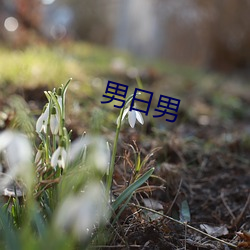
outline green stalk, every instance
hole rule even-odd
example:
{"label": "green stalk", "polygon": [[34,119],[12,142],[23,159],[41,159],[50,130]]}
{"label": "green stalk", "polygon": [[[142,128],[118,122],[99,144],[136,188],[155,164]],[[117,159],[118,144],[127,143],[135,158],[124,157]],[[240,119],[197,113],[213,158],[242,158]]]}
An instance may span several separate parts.
{"label": "green stalk", "polygon": [[52,135],[52,143],[53,147],[52,145],[53,149],[53,153],[56,149],[56,135]]}
{"label": "green stalk", "polygon": [[107,192],[108,194],[110,190],[111,192],[111,189],[113,181],[113,176],[115,164],[115,160],[117,149],[118,141],[121,125],[122,118],[125,107],[132,99],[133,95],[132,93],[127,99],[125,104],[121,110],[120,113],[116,130],[116,134],[114,142],[114,144],[111,161],[108,175],[107,180]]}
{"label": "green stalk", "polygon": [[115,160],[117,149],[119,135],[121,126],[121,122],[124,109],[124,106],[120,112],[120,113],[116,130],[116,135],[115,137],[113,150],[112,155],[109,171],[107,181],[107,191],[108,193],[111,189],[113,181],[113,176],[114,170]]}
{"label": "green stalk", "polygon": [[66,97],[65,99],[67,89],[70,82],[71,82],[72,78],[70,78],[67,83],[63,86],[62,93],[62,127],[66,126],[65,125],[65,105]]}
{"label": "green stalk", "polygon": [[45,141],[45,146],[44,144],[46,159],[46,164],[50,163],[49,162],[49,157],[51,148],[50,147],[50,139],[49,135],[50,125],[50,117],[52,109],[52,102],[50,97],[48,93],[46,91],[44,92],[49,102],[48,104],[49,106],[49,114],[46,132],[45,137],[46,138]]}
{"label": "green stalk", "polygon": [[143,89],[143,85],[141,80],[139,76],[137,78],[136,76],[136,81],[139,88],[142,89]]}

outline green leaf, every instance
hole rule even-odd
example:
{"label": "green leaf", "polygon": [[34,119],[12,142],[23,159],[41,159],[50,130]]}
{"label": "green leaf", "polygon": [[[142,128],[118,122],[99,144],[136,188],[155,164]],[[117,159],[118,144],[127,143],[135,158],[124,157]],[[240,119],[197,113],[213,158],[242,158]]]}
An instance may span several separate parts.
{"label": "green leaf", "polygon": [[136,164],[136,168],[135,169],[137,173],[140,171],[142,164],[141,166],[141,162],[140,151],[137,155]]}
{"label": "green leaf", "polygon": [[17,234],[13,227],[9,222],[7,213],[5,213],[0,207],[0,222],[1,234],[3,231],[4,240],[5,238],[6,248],[8,250],[21,250],[20,242]]}
{"label": "green leaf", "polygon": [[122,192],[114,202],[113,201],[112,207],[114,211],[121,205],[123,201],[127,199],[130,195],[144,183],[145,183],[154,171],[154,168],[149,169],[144,175],[139,178],[132,184]]}
{"label": "green leaf", "polygon": [[139,88],[142,89],[143,89],[143,85],[141,80],[140,77],[136,77],[136,81]]}
{"label": "green leaf", "polygon": [[181,207],[179,213],[180,211],[180,221],[183,222],[190,222],[191,218],[189,206],[187,200],[183,200],[181,203]]}
{"label": "green leaf", "polygon": [[62,94],[62,95],[64,98],[69,84],[72,80],[72,79],[71,77],[63,87]]}
{"label": "green leaf", "polygon": [[40,236],[44,236],[45,230],[45,224],[44,220],[42,216],[38,211],[37,209],[35,212],[34,210],[33,219],[34,223],[36,226],[37,231],[39,236],[42,237]]}
{"label": "green leaf", "polygon": [[123,212],[131,198],[132,198],[133,194],[134,193],[131,193],[123,205],[120,209],[113,221],[112,224],[113,225],[114,225],[120,216],[122,212]]}

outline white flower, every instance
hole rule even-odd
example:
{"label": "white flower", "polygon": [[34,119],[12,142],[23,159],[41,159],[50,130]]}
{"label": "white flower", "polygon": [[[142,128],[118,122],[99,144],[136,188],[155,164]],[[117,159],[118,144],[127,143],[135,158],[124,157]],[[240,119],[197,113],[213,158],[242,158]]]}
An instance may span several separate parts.
{"label": "white flower", "polygon": [[48,103],[45,110],[38,119],[36,125],[36,132],[39,133],[43,131],[45,134],[47,131],[47,127],[49,116],[49,105]]}
{"label": "white flower", "polygon": [[20,133],[15,132],[7,130],[0,134],[0,149],[7,165],[8,169],[4,179],[1,179],[1,188],[5,186],[14,179],[19,176],[24,180],[26,185],[29,186],[32,182],[33,177],[32,166],[32,148],[30,142],[26,136]]}
{"label": "white flower", "polygon": [[59,117],[57,109],[54,107],[53,106],[50,118],[50,129],[52,134],[55,135],[58,133],[60,124],[59,121]]}
{"label": "white flower", "polygon": [[54,168],[56,168],[57,164],[60,168],[64,169],[66,164],[67,157],[67,153],[64,147],[63,146],[59,146],[54,152],[51,158],[51,166]]}
{"label": "white flower", "polygon": [[[106,172],[109,166],[110,162],[110,150],[107,145],[107,142],[101,137],[94,137],[86,135],[85,137],[79,138],[73,142],[69,148],[68,155],[68,160],[69,164],[70,164],[80,157],[82,161],[87,161],[87,166],[93,166],[97,169],[102,172]],[[88,154],[86,154],[86,150],[88,150]]]}
{"label": "white flower", "polygon": [[63,202],[56,213],[55,222],[56,229],[66,233],[71,233],[79,239],[84,240],[90,237],[96,225],[97,225],[106,221],[108,216],[108,203],[104,200],[105,193],[101,184],[96,182],[89,184],[81,194],[68,196]]}
{"label": "white flower", "polygon": [[[125,117],[128,113],[128,120],[131,127],[134,128],[136,121],[137,120],[142,124],[144,124],[144,120],[140,112],[135,110],[129,111],[130,107],[129,107],[125,109],[123,113],[122,119],[123,121]],[[118,118],[119,120],[119,117]]]}
{"label": "white flower", "polygon": [[93,138],[93,142],[92,142],[94,147],[92,151],[91,153],[90,151],[90,161],[94,163],[95,167],[102,172],[107,172],[109,167],[110,161],[110,151],[107,145],[107,142],[101,138],[99,137],[95,137],[97,138]]}

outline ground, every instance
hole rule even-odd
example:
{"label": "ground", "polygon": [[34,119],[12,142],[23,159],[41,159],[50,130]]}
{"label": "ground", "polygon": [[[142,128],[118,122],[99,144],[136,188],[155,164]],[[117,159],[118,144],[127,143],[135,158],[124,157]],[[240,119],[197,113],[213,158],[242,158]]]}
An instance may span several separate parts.
{"label": "ground", "polygon": [[[12,117],[11,99],[13,94],[18,94],[24,97],[28,104],[33,118],[38,115],[45,102],[43,91],[58,86],[70,77],[74,77],[68,92],[67,115],[67,126],[73,130],[73,139],[85,132],[92,133],[98,130],[111,144],[114,140],[115,122],[120,111],[111,105],[100,104],[108,79],[129,85],[130,94],[137,85],[132,73],[138,71],[143,84],[143,89],[154,92],[152,106],[143,126],[137,123],[135,129],[129,128],[128,123],[122,127],[120,139],[113,191],[115,195],[119,194],[135,174],[134,155],[132,148],[141,153],[141,159],[155,151],[143,168],[143,172],[151,166],[155,166],[155,171],[149,182],[136,193],[121,216],[112,233],[114,237],[107,244],[110,249],[186,249],[234,249],[228,245],[210,238],[184,225],[179,224],[167,218],[138,207],[139,205],[156,210],[160,213],[180,221],[188,220],[187,224],[234,245],[241,241],[235,232],[250,231],[250,160],[249,156],[250,146],[250,112],[248,108],[250,104],[250,86],[247,76],[242,76],[238,73],[227,75],[150,60],[138,60],[128,55],[84,44],[66,44],[56,48],[29,48],[21,52],[1,48],[1,54],[7,58],[1,69],[1,87],[0,108],[10,117],[1,119],[1,130],[9,126],[8,121]],[[152,113],[161,94],[181,99],[177,121],[173,123],[166,122],[164,118],[153,118]],[[15,62],[7,67],[9,58],[18,58],[19,63]],[[53,68],[53,64],[59,60],[60,64]],[[242,241],[250,245],[248,238]]]}

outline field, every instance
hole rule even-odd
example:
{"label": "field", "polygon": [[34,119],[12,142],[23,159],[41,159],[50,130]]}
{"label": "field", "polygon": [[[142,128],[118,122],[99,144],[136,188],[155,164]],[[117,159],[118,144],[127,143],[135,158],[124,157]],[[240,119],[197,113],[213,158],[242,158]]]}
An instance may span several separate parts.
{"label": "field", "polygon": [[[46,102],[57,103],[44,94],[67,83],[68,79],[72,78],[67,89],[65,108],[65,126],[70,134],[62,133],[69,139],[69,143],[82,136],[90,135],[108,142],[112,157],[109,164],[115,168],[108,174],[113,174],[112,180],[105,177],[105,173],[93,172],[78,168],[76,172],[57,168],[52,179],[50,171],[35,183],[30,185],[34,191],[27,191],[27,196],[23,196],[24,201],[20,202],[16,192],[12,197],[2,201],[2,207],[9,213],[7,217],[1,212],[1,231],[0,244],[8,249],[17,249],[13,244],[20,244],[20,249],[64,249],[225,249],[250,248],[250,193],[250,160],[249,156],[250,148],[250,86],[248,77],[237,74],[220,74],[207,70],[177,65],[150,59],[138,59],[125,53],[84,43],[73,43],[69,42],[59,46],[49,45],[30,46],[22,50],[14,50],[0,45],[0,128],[2,132],[12,128],[29,135],[37,151],[41,140],[51,140],[51,153],[62,141],[52,141],[52,136],[45,139],[34,132],[36,122]],[[66,198],[72,187],[87,182],[87,178],[112,184],[111,200],[117,205],[107,217],[106,222],[97,227],[82,240],[74,226],[65,229],[69,233],[65,239],[54,228],[54,214],[60,214],[59,206]],[[129,86],[127,97],[133,94],[136,87],[153,93],[152,102],[147,117],[144,113],[144,124],[136,123],[134,128],[130,127],[126,119],[118,126],[116,122],[121,109],[115,108],[113,102],[106,104],[102,103],[108,80]],[[153,117],[160,95],[176,98],[180,100],[177,120],[172,123],[166,121],[166,117],[157,118]],[[129,194],[118,204],[117,199],[131,186]],[[102,157],[102,150],[93,156],[90,154],[89,159]],[[146,178],[147,173],[154,168],[154,173]],[[31,234],[32,238],[28,243],[26,237]],[[50,186],[42,186],[48,179]],[[77,188],[72,191],[76,194],[81,188]],[[87,156],[86,165],[91,165]],[[50,199],[46,204],[44,196]],[[52,160],[48,155],[46,162]],[[82,179],[76,177],[79,172]],[[3,225],[8,225],[8,231]],[[64,186],[63,180],[68,184]]]}

